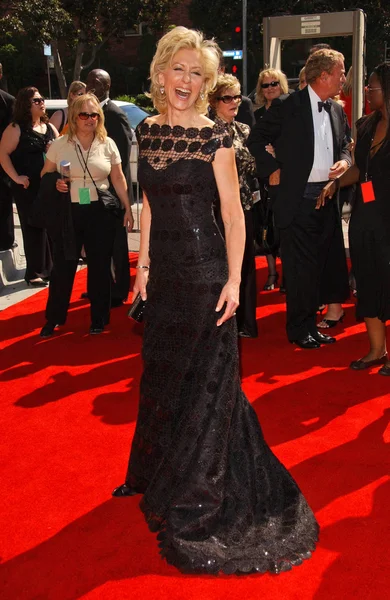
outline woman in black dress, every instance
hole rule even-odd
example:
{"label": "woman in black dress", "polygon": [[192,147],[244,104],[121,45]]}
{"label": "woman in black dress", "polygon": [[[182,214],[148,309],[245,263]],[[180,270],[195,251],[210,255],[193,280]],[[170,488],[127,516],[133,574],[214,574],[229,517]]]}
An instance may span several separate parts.
{"label": "woman in black dress", "polygon": [[[253,206],[253,192],[256,168],[255,160],[245,144],[250,132],[249,126],[236,120],[237,113],[242,99],[240,81],[231,74],[220,74],[215,87],[209,95],[209,100],[212,112],[216,116],[212,119],[218,124],[227,126],[232,138],[235,153],[240,192],[240,197],[245,219],[245,233],[246,237],[244,253],[242,264],[239,303],[236,317],[239,337],[255,338],[258,334],[256,315],[256,302],[257,298],[256,281],[256,269],[253,239],[254,235],[252,210]],[[220,211],[218,206],[217,223],[223,227],[220,217]]]}
{"label": "woman in black dress", "polygon": [[59,135],[54,126],[50,124],[45,109],[45,103],[36,87],[27,87],[20,90],[15,101],[13,122],[6,128],[2,137],[0,148],[0,161],[3,168],[10,178],[12,183],[12,192],[17,208],[21,226],[27,266],[24,280],[30,285],[41,287],[47,286],[46,278],[50,277],[52,262],[48,237],[45,229],[34,225],[32,219],[34,207],[34,202],[37,196],[40,184],[40,174],[44,164],[45,154],[50,144]]}
{"label": "woman in black dress", "polygon": [[[139,178],[144,194],[141,222],[141,240],[136,281],[133,292],[147,299],[143,348],[144,370],[141,382],[139,412],[125,483],[114,490],[113,496],[143,495],[141,506],[151,530],[158,532],[161,552],[168,562],[187,572],[219,573],[285,571],[309,557],[317,539],[318,525],[296,483],[265,443],[256,415],[240,387],[236,322],[232,317],[237,309],[245,229],[232,141],[227,127],[205,118],[208,92],[216,83],[219,59],[215,43],[204,39],[199,32],[177,27],[160,39],[151,67],[151,95],[159,114],[142,122],[137,129],[140,151]],[[226,246],[215,223],[212,206],[218,189],[225,228]]]}
{"label": "woman in black dress", "polygon": [[[358,290],[357,303],[357,318],[365,320],[371,350],[363,357],[350,363],[350,367],[355,370],[361,370],[376,365],[383,365],[379,373],[390,377],[390,362],[387,357],[386,344],[386,322],[390,317],[390,130],[389,126],[390,104],[390,65],[383,63],[376,67],[370,77],[367,89],[369,105],[374,112],[358,121],[358,132],[355,153],[355,164],[336,181],[343,187],[357,183],[356,197],[351,218],[349,232],[351,260]],[[335,192],[337,183],[333,182],[326,186],[319,199],[319,203],[324,202],[327,196],[331,197]]]}

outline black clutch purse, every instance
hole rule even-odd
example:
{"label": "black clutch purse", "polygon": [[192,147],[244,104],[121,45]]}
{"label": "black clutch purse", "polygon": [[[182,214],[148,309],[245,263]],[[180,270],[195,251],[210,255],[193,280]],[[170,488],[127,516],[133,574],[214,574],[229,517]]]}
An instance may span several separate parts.
{"label": "black clutch purse", "polygon": [[129,310],[128,313],[128,317],[138,322],[142,322],[143,320],[143,316],[146,305],[146,301],[142,300],[142,296],[138,293],[135,299],[131,305]]}

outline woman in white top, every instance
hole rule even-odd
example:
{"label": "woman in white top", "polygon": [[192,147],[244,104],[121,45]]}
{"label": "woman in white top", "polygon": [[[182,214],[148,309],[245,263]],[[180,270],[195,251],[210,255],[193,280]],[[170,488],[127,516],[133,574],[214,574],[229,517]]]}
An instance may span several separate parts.
{"label": "woman in white top", "polygon": [[[103,190],[109,188],[111,182],[124,208],[124,225],[130,228],[131,218],[130,207],[127,192],[127,185],[122,171],[120,154],[114,141],[108,137],[104,124],[104,116],[98,100],[93,94],[86,94],[76,99],[69,108],[68,121],[68,134],[61,137],[52,144],[48,152],[42,175],[60,170],[60,162],[65,161],[70,162],[70,184],[60,178],[56,181],[57,192],[70,193],[71,212],[76,242],[76,252],[78,257],[83,244],[88,258],[88,293],[91,304],[91,334],[100,334],[109,321],[110,303],[110,268],[115,228],[115,216],[107,210],[99,199],[96,188]],[[62,240],[54,241],[53,268],[46,311],[47,322],[40,332],[41,337],[50,337],[57,326],[65,323],[78,260],[66,260]]]}

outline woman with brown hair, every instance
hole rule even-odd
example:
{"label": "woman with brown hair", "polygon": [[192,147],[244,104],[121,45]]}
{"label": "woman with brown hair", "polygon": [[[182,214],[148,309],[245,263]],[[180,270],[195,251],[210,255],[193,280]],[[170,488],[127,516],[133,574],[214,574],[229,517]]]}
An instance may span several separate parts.
{"label": "woman with brown hair", "polygon": [[57,129],[60,135],[64,135],[67,131],[68,127],[68,109],[75,100],[81,95],[85,94],[86,88],[86,84],[81,81],[76,80],[70,84],[67,99],[67,103],[68,107],[55,111],[51,117],[50,121]]}
{"label": "woman with brown hair", "polygon": [[[125,210],[124,226],[129,226],[131,220],[127,186],[121,167],[121,159],[116,143],[107,134],[104,124],[104,115],[97,98],[92,94],[85,94],[74,101],[69,108],[69,125],[68,134],[60,137],[49,149],[42,174],[61,172],[61,164],[64,160],[70,167],[70,183],[59,177],[56,182],[56,191],[70,195],[72,222],[75,236],[76,256],[79,256],[82,245],[84,245],[88,261],[88,294],[91,304],[91,319],[90,334],[101,334],[109,321],[110,312],[111,286],[110,269],[115,230],[115,216],[106,209],[98,196],[98,190],[107,190],[109,186],[108,176]],[[47,322],[41,330],[40,337],[50,337],[57,326],[65,323],[78,259],[66,260],[62,240],[60,238],[54,245],[54,263],[46,311]]]}
{"label": "woman with brown hair", "polygon": [[215,116],[214,121],[221,126],[227,126],[233,140],[240,191],[240,196],[245,218],[246,239],[241,272],[240,297],[236,317],[239,337],[257,337],[258,333],[256,318],[256,273],[253,238],[253,217],[252,213],[253,203],[253,191],[256,167],[255,160],[245,145],[250,132],[250,127],[245,124],[235,121],[242,98],[240,83],[237,78],[229,74],[220,74],[215,87],[209,95],[209,103]]}
{"label": "woman with brown hair", "polygon": [[44,156],[51,142],[58,136],[58,132],[54,126],[50,124],[45,109],[45,102],[37,88],[29,86],[20,90],[16,98],[12,123],[5,130],[1,140],[0,149],[0,161],[4,170],[11,179],[12,191],[17,208],[21,226],[27,266],[25,276],[26,284],[41,287],[45,287],[51,272],[52,263],[48,237],[45,229],[41,227],[36,227],[31,220],[33,214],[34,202],[38,194],[40,183],[40,175],[44,162]]}

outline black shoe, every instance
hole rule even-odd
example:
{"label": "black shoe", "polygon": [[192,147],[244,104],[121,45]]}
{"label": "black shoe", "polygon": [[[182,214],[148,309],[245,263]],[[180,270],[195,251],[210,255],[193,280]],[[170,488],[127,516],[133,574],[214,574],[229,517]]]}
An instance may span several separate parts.
{"label": "black shoe", "polygon": [[101,334],[104,330],[104,323],[101,321],[96,321],[98,322],[93,322],[90,327],[89,333],[92,335],[96,335]]}
{"label": "black shoe", "polygon": [[112,496],[117,497],[123,497],[132,496],[137,494],[140,492],[138,492],[132,488],[131,488],[126,484],[122,484],[114,489],[112,493]]}
{"label": "black shoe", "polygon": [[266,291],[274,290],[277,284],[279,277],[279,273],[275,272],[277,273],[269,274],[268,275],[268,276],[266,284],[264,285],[263,290]]}
{"label": "black shoe", "polygon": [[82,299],[89,299],[88,292],[83,292],[80,297]]}
{"label": "black shoe", "polygon": [[36,278],[38,279],[30,280],[26,280],[27,285],[30,286],[43,288],[48,287],[48,282],[43,280],[42,278]]}
{"label": "black shoe", "polygon": [[309,334],[308,334],[303,338],[298,339],[289,341],[299,346],[300,348],[305,349],[316,349],[321,347],[320,343]]}
{"label": "black shoe", "polygon": [[111,301],[111,308],[114,308],[119,307],[123,305],[123,300],[122,300],[118,298],[112,298]]}
{"label": "black shoe", "polygon": [[54,324],[50,322],[47,322],[41,330],[39,335],[43,338],[47,338],[52,336],[54,331],[57,326],[58,328],[58,324]]}
{"label": "black shoe", "polygon": [[312,332],[311,335],[315,340],[321,344],[331,344],[336,342],[336,338],[320,333],[322,332],[317,331],[316,332]]}
{"label": "black shoe", "polygon": [[381,365],[382,364],[386,362],[387,358],[387,354],[377,359],[374,359],[369,361],[365,361],[361,359],[356,360],[351,362],[349,366],[350,366],[351,369],[356,370],[364,370],[373,366]]}

